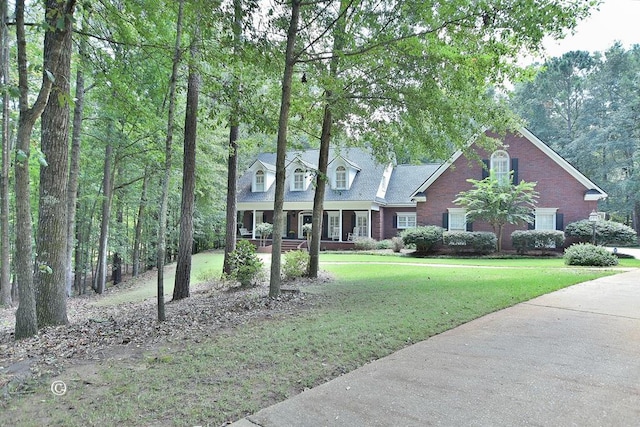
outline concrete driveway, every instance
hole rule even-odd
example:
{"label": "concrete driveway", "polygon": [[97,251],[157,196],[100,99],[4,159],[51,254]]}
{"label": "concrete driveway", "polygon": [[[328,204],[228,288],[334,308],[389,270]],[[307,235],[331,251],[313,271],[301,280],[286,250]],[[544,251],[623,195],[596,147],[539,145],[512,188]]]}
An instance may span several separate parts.
{"label": "concrete driveway", "polygon": [[409,347],[234,423],[234,427],[335,426],[422,426],[431,425],[454,426],[640,426],[640,269],[576,285],[483,317]]}

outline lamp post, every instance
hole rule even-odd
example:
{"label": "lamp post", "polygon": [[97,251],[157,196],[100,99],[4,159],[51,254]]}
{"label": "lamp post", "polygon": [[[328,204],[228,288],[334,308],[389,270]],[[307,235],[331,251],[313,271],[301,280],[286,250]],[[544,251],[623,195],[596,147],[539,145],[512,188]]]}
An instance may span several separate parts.
{"label": "lamp post", "polygon": [[594,210],[590,213],[588,220],[591,222],[593,231],[592,236],[592,244],[595,245],[596,243],[596,224],[600,217],[599,217],[598,213]]}

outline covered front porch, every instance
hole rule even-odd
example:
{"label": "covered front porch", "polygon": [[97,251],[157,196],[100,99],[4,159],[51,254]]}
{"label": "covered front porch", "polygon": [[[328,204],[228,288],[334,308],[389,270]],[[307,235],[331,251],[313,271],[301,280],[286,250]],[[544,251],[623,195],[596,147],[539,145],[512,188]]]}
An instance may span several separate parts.
{"label": "covered front porch", "polygon": [[[367,237],[374,238],[379,238],[372,227],[372,223],[379,223],[379,212],[368,205],[367,209],[326,209],[323,213],[321,239],[327,248],[338,247],[342,245],[332,245],[343,243],[352,244],[354,239]],[[255,231],[258,224],[265,222],[273,224],[273,210],[253,210],[238,211],[238,237],[247,238],[257,240],[261,237]],[[312,222],[312,212],[308,209],[285,209],[285,229],[281,238],[304,241],[305,237],[303,226]]]}

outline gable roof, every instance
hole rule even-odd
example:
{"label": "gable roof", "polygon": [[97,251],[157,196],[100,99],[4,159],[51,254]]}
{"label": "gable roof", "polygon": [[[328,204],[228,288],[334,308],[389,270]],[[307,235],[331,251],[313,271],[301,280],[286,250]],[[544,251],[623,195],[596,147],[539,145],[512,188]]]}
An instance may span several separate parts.
{"label": "gable roof", "polygon": [[[524,127],[520,127],[518,132],[544,153],[569,174],[586,188],[585,195],[585,200],[599,200],[608,197],[607,193],[590,180],[546,144]],[[411,198],[420,198],[423,192],[440,177],[463,153],[463,150],[458,150],[445,162],[440,165],[435,172],[431,175],[412,193]],[[467,147],[475,143],[475,138],[468,142]]]}
{"label": "gable roof", "polygon": [[429,164],[422,164],[416,165],[400,164],[395,167],[391,176],[385,197],[385,201],[387,205],[396,206],[415,206],[415,202],[411,200],[416,187],[424,178],[432,175],[439,167],[441,163],[431,163]]}

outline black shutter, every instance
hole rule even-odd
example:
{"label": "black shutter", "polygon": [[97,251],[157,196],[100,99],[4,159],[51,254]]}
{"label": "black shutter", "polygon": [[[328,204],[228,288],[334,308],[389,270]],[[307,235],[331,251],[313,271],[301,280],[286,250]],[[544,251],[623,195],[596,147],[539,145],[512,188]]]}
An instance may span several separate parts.
{"label": "black shutter", "polygon": [[467,222],[466,225],[466,231],[468,232],[472,232],[473,230],[473,222]]}
{"label": "black shutter", "polygon": [[564,229],[563,218],[563,214],[561,213],[556,213],[556,230],[562,231]]}
{"label": "black shutter", "polygon": [[323,214],[322,229],[321,233],[322,237],[327,238],[329,237],[328,232],[328,216],[327,212],[324,212]]}
{"label": "black shutter", "polygon": [[446,230],[448,230],[448,212],[446,212],[442,214],[442,227]]}
{"label": "black shutter", "polygon": [[482,178],[480,179],[484,179],[488,177],[489,176],[490,162],[488,159],[484,159],[482,160],[483,164],[482,173]]}
{"label": "black shutter", "polygon": [[397,215],[393,215],[392,222],[393,220],[392,225],[393,228],[398,228],[397,223],[398,223],[398,219]]}
{"label": "black shutter", "polygon": [[527,229],[530,230],[535,230],[535,214],[531,214],[530,216],[532,221],[527,223]]}
{"label": "black shutter", "polygon": [[514,158],[512,159],[511,160],[511,168],[513,172],[512,182],[517,185],[519,183],[518,176],[518,158]]}
{"label": "black shutter", "polygon": [[351,229],[348,231],[351,232],[355,229],[356,225],[356,215],[354,211],[351,216]]}

